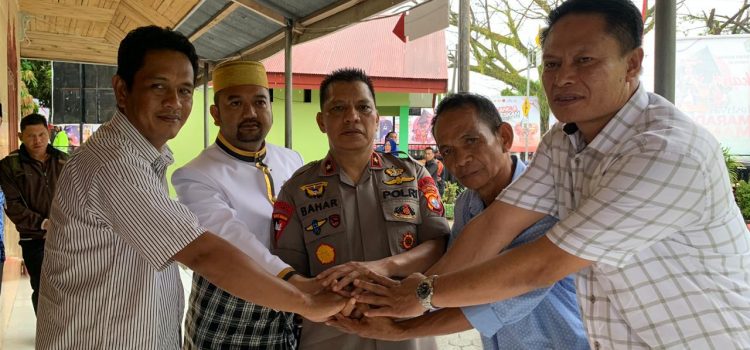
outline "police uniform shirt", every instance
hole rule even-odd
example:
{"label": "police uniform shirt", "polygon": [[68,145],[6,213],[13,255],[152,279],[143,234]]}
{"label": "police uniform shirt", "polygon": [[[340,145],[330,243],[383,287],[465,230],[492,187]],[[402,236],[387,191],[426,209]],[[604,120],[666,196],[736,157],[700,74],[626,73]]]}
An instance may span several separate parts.
{"label": "police uniform shirt", "polygon": [[[424,167],[410,159],[401,159],[387,154],[383,155],[373,152],[368,167],[356,185],[340,168],[330,154],[323,160],[310,163],[298,171],[284,186],[274,207],[274,225],[272,229],[276,243],[273,252],[301,273],[312,277],[331,267],[351,261],[373,261],[406,252],[422,242],[446,236],[450,231],[441,201],[433,180]],[[416,349],[418,341],[413,340],[398,342],[377,341],[343,333],[326,325],[307,322],[303,326],[301,341],[302,349],[329,349],[334,348],[359,349]]]}

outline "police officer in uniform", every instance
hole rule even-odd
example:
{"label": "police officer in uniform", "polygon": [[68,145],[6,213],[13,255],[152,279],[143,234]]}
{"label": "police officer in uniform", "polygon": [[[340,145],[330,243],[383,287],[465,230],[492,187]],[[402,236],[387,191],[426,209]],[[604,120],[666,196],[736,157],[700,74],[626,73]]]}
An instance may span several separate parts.
{"label": "police officer in uniform", "polygon": [[[299,170],[285,183],[274,206],[272,231],[275,239],[274,253],[300,273],[310,277],[324,273],[328,280],[335,280],[329,286],[339,290],[350,281],[353,275],[361,276],[368,270],[387,276],[404,277],[415,271],[424,271],[443,254],[450,229],[444,215],[444,209],[434,181],[424,167],[411,159],[400,159],[389,154],[380,154],[373,151],[373,142],[379,119],[371,81],[363,71],[355,69],[336,70],[321,83],[321,111],[317,116],[317,122],[322,132],[327,134],[330,150],[324,160],[311,162]],[[325,325],[306,322],[302,327],[301,349],[435,349],[434,339],[426,339],[395,342],[367,339],[344,333]]]}

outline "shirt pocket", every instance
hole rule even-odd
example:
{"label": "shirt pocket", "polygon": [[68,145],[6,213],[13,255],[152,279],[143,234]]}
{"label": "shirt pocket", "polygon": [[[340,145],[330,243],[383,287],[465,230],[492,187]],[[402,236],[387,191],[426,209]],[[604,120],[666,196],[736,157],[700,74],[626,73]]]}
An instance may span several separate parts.
{"label": "shirt pocket", "polygon": [[422,219],[418,199],[409,198],[407,199],[398,199],[383,202],[382,208],[382,212],[384,216],[386,232],[391,255],[399,254],[409,250],[418,245],[417,226],[421,223]]}
{"label": "shirt pocket", "polygon": [[349,261],[348,246],[349,248],[344,221],[344,217],[340,209],[333,209],[309,215],[302,222],[302,227],[304,240],[309,260],[310,271],[313,277],[329,268],[340,264]]}

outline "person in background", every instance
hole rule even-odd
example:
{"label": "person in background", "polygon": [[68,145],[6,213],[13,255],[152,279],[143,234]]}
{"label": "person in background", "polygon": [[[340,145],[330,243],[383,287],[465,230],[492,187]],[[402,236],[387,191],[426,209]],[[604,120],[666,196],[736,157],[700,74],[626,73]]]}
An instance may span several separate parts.
{"label": "person in background", "polygon": [[436,158],[435,152],[432,147],[425,147],[424,152],[425,168],[426,168],[434,180],[441,196],[444,194],[445,187],[445,183],[443,177],[444,166],[442,162]]}
{"label": "person in background", "polygon": [[18,135],[22,142],[19,148],[0,161],[0,187],[4,193],[6,201],[5,212],[14,224],[19,233],[24,265],[29,274],[32,291],[32,303],[36,313],[40,290],[40,276],[45,253],[46,234],[50,224],[50,212],[54,194],[58,184],[58,179],[68,159],[68,155],[52,147],[49,143],[49,132],[46,118],[39,114],[29,114],[20,121],[20,131]]}

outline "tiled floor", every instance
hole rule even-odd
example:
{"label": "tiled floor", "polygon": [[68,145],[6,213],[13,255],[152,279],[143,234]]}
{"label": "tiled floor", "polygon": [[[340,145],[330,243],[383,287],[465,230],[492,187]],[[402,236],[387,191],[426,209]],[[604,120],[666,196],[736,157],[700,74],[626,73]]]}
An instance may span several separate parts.
{"label": "tiled floor", "polygon": [[[15,277],[6,275],[6,279],[3,283],[0,295],[0,349],[17,350],[34,350],[35,323],[36,319],[31,301],[31,290],[28,280],[28,276],[21,276],[17,271]],[[447,336],[442,336],[437,338],[439,349],[444,350],[478,350],[482,348],[478,333],[474,330]],[[192,274],[188,271],[181,269],[181,275],[185,292],[185,301],[187,298]],[[13,269],[20,271],[19,263],[15,263],[10,266],[6,266],[6,274]]]}

